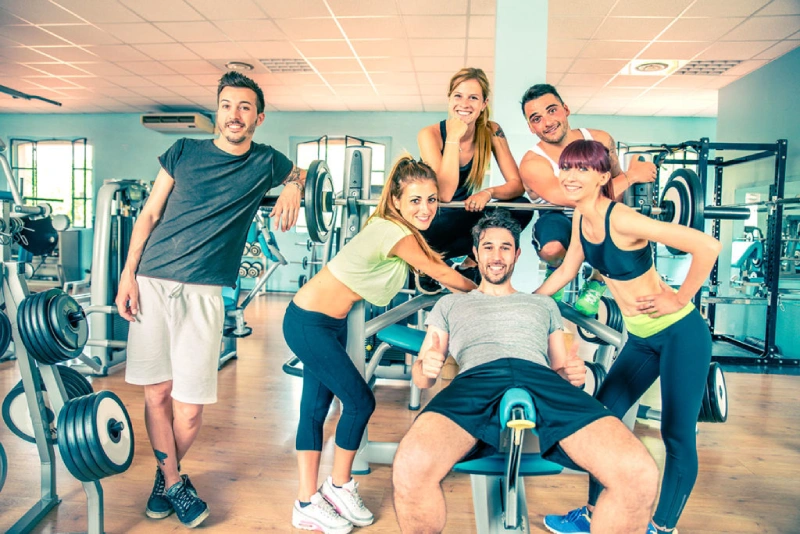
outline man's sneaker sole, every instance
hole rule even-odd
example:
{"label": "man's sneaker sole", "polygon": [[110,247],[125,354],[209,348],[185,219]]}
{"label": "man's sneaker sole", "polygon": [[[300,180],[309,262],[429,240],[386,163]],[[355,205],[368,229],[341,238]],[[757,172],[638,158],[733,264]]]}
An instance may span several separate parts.
{"label": "man's sneaker sole", "polygon": [[296,521],[293,517],[292,526],[297,529],[312,531],[319,531],[328,534],[347,534],[352,531],[354,525],[350,525],[340,528],[330,527],[326,530],[323,526],[316,522],[312,519],[306,518]]}
{"label": "man's sneaker sole", "polygon": [[145,513],[148,518],[155,519],[163,519],[168,517],[175,512],[170,506],[170,509],[164,512],[157,512],[153,511],[148,508],[147,507]]}
{"label": "man's sneaker sole", "polygon": [[201,513],[198,517],[191,521],[186,523],[181,522],[182,525],[188,528],[194,528],[200,525],[210,514],[210,508],[206,507],[205,511]]}
{"label": "man's sneaker sole", "polygon": [[547,530],[555,534],[588,534],[588,531],[567,532],[565,531],[558,530],[551,527],[544,522],[543,523],[544,525]]}
{"label": "man's sneaker sole", "polygon": [[323,493],[323,497],[327,500],[340,516],[349,521],[355,526],[361,527],[368,526],[374,523],[374,516],[368,520],[360,520],[354,517],[349,517],[346,513],[347,510],[345,506],[341,506],[339,503],[335,502],[335,498],[328,494]]}

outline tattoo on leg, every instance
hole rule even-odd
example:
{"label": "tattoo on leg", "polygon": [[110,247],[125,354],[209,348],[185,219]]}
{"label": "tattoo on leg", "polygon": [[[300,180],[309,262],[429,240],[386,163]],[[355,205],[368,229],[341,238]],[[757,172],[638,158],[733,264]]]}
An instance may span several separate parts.
{"label": "tattoo on leg", "polygon": [[165,461],[168,457],[168,455],[167,454],[160,451],[154,449],[154,453],[158,463],[162,466],[165,465]]}

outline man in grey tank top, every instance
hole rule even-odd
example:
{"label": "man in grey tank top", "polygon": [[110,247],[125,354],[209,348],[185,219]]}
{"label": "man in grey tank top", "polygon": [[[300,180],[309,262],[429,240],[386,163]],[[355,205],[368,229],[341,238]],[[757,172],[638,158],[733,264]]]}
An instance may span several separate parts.
{"label": "man in grey tank top", "polygon": [[520,226],[501,209],[492,214],[485,216],[473,229],[474,252],[483,279],[479,287],[471,293],[442,296],[429,315],[427,335],[412,370],[413,381],[421,388],[431,388],[440,374],[447,352],[453,354],[461,368],[455,379],[429,402],[398,447],[393,469],[394,499],[398,521],[403,532],[442,532],[446,521],[445,501],[440,483],[457,462],[493,454],[499,447],[500,427],[497,414],[499,402],[507,390],[516,387],[527,389],[534,401],[542,457],[569,467],[583,469],[605,484],[603,511],[593,513],[592,522],[598,532],[642,534],[646,528],[659,477],[656,465],[640,441],[598,401],[581,390],[586,368],[576,352],[577,344],[567,353],[560,315],[554,300],[516,292],[509,282],[519,255]]}
{"label": "man in grey tank top", "polygon": [[[600,141],[610,152],[613,192],[619,199],[623,192],[634,183],[654,182],[657,170],[652,162],[631,161],[629,170],[623,173],[619,161],[614,140],[606,131],[582,128],[570,129],[568,118],[571,112],[554,87],[548,84],[538,84],[529,88],[521,99],[522,110],[531,132],[539,138],[539,142],[525,154],[520,164],[520,175],[527,191],[540,202],[564,206],[564,211],[541,211],[533,230],[533,244],[539,256],[548,265],[546,277],[562,263],[571,239],[573,203],[567,200],[560,184],[558,162],[563,149],[575,140],[586,139]],[[581,313],[592,317],[597,313],[601,296],[605,290],[605,285],[600,275],[595,271],[581,289],[575,307]],[[558,302],[564,296],[562,290],[553,296]]]}

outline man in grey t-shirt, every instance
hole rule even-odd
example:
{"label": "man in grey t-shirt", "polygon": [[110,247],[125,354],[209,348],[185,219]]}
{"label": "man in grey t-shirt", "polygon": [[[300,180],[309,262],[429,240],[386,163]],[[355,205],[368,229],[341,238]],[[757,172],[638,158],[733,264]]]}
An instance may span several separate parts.
{"label": "man in grey t-shirt", "polygon": [[578,387],[583,383],[586,368],[574,349],[566,352],[561,317],[553,300],[542,296],[517,293],[509,282],[519,255],[520,225],[499,209],[479,221],[473,230],[474,251],[483,280],[476,291],[443,297],[429,314],[427,335],[412,370],[413,380],[419,388],[431,388],[440,374],[446,354],[451,352],[462,369],[450,385],[431,400],[398,446],[393,472],[395,509],[402,532],[442,532],[447,519],[441,482],[457,462],[490,454],[499,448],[500,427],[497,414],[499,401],[507,390],[516,387],[527,389],[535,403],[541,456],[566,466],[586,470],[606,487],[591,518],[593,531],[642,534],[646,528],[657,487],[658,469],[640,441],[598,402]]}

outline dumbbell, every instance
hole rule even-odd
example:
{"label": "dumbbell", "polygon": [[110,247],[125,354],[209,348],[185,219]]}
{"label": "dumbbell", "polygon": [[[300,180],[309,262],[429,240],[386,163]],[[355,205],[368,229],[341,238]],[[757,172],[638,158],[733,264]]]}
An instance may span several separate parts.
{"label": "dumbbell", "polygon": [[323,246],[326,243],[317,243],[309,239],[305,242],[296,242],[295,244],[299,246],[305,246],[308,251],[312,251],[313,247]]}
{"label": "dumbbell", "polygon": [[251,267],[251,263],[246,261],[242,261],[239,268],[238,273],[239,277],[244,277],[248,276],[248,271]]}
{"label": "dumbbell", "polygon": [[246,242],[244,246],[243,255],[245,255],[245,256],[250,254],[251,244],[247,242]]}
{"label": "dumbbell", "polygon": [[256,242],[255,242],[250,246],[249,250],[249,254],[252,256],[261,256],[262,252],[262,249],[260,244]]}
{"label": "dumbbell", "polygon": [[247,271],[247,276],[252,278],[256,278],[262,273],[263,267],[260,262],[253,262],[250,266]]}
{"label": "dumbbell", "polygon": [[294,264],[298,264],[302,266],[303,269],[307,269],[309,265],[322,265],[322,261],[318,260],[309,261],[308,257],[303,257],[302,261],[291,261],[290,263]]}
{"label": "dumbbell", "polygon": [[302,288],[308,280],[306,275],[304,274],[302,275],[300,275],[297,281],[298,284],[298,288]]}

